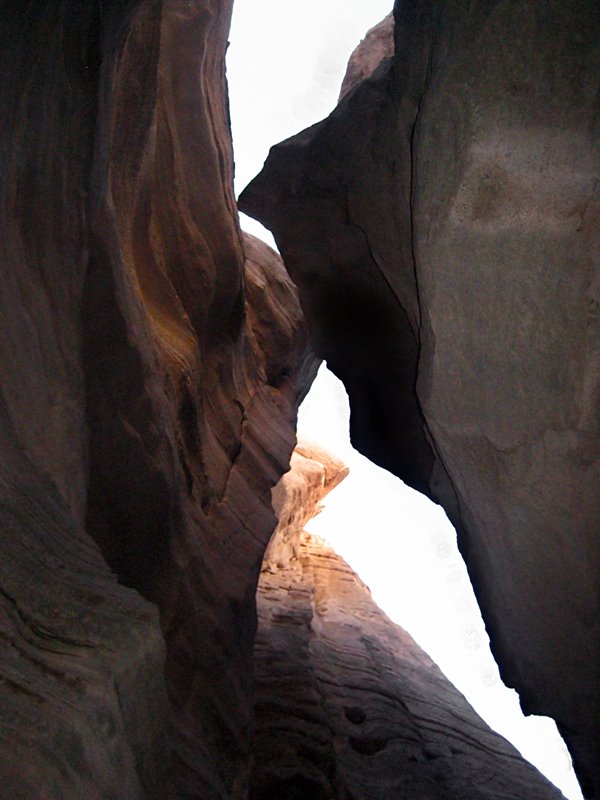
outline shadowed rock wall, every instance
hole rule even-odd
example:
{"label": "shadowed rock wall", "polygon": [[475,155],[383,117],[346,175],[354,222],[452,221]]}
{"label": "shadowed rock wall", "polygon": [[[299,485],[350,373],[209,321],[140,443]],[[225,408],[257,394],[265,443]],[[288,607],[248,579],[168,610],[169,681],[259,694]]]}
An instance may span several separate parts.
{"label": "shadowed rock wall", "polygon": [[346,94],[329,118],[273,149],[262,173],[242,195],[239,205],[271,229],[299,289],[315,348],[346,385],[352,406],[351,431],[354,443],[369,457],[443,504],[457,531],[505,683],[518,689],[526,711],[553,716],[566,738],[586,794],[592,798],[600,790],[598,614],[600,466],[598,431],[599,176],[600,16],[597,2],[439,2],[435,0],[409,0],[396,4],[395,57]]}
{"label": "shadowed rock wall", "polygon": [[303,525],[318,509],[320,500],[348,471],[327,454],[303,441],[292,456],[292,469],[281,480],[273,494],[276,507],[281,508],[279,525],[264,561],[258,591],[259,624],[255,646],[256,726],[250,800],[306,798],[329,800],[416,800],[428,799],[492,800],[560,798],[560,794],[500,736],[491,731],[406,632],[392,623],[376,605],[367,589],[351,569],[324,541],[301,530]]}
{"label": "shadowed rock wall", "polygon": [[164,798],[170,785],[176,797],[237,798],[246,796],[252,646],[255,626],[255,588],[262,556],[275,524],[269,491],[287,467],[293,445],[296,408],[314,373],[295,290],[273,250],[240,234],[232,188],[233,165],[223,65],[232,2],[72,2],[3,3],[0,15],[0,134],[1,192],[0,371],[1,544],[0,565],[0,791],[9,798]]}

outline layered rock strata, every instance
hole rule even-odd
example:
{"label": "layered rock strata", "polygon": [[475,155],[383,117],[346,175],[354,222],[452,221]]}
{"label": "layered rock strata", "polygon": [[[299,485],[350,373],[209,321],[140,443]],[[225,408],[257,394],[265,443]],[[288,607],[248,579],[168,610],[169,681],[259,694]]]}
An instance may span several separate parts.
{"label": "layered rock strata", "polygon": [[241,196],[241,207],[272,230],[298,289],[316,350],[344,382],[350,396],[352,440],[366,455],[443,504],[455,526],[505,683],[518,689],[525,711],[553,716],[567,741],[587,797],[600,792],[598,613],[600,462],[598,433],[600,204],[599,181],[600,16],[596,2],[443,2],[436,0],[406,0],[395,8],[395,56],[347,93],[329,118],[273,149],[262,173]]}
{"label": "layered rock strata", "polygon": [[342,465],[304,442],[292,459],[292,469],[277,486],[275,504],[282,508],[280,523],[263,564],[258,593],[259,624],[255,648],[255,735],[250,800],[349,800],[423,800],[482,800],[523,798],[538,800],[563,797],[517,751],[485,724],[407,633],[393,623],[377,606],[356,573],[322,540],[302,531],[302,526],[313,514],[322,496],[346,473]]}
{"label": "layered rock strata", "polygon": [[1,227],[0,336],[0,521],[0,794],[12,800],[53,799],[240,798],[246,795],[249,750],[251,657],[255,623],[255,589],[262,556],[276,522],[269,493],[289,464],[297,405],[315,370],[294,288],[275,252],[240,233],[232,187],[233,164],[223,66],[232,0],[136,2],[55,2],[5,3],[0,14],[0,223]]}

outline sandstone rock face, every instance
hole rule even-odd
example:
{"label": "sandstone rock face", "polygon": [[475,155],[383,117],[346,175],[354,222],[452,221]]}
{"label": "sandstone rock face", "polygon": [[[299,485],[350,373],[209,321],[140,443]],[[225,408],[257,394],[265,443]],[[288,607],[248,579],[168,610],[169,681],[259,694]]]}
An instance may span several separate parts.
{"label": "sandstone rock face", "polygon": [[264,170],[242,196],[241,207],[271,228],[298,287],[316,350],[345,383],[352,403],[352,439],[365,454],[442,503],[454,523],[505,682],[518,689],[526,711],[553,716],[565,736],[587,797],[600,791],[598,613],[600,462],[598,442],[599,329],[598,325],[600,238],[599,167],[600,14],[596,2],[498,3],[412,0],[396,4],[395,59],[348,93],[328,119],[273,149]]}
{"label": "sandstone rock face", "polygon": [[415,642],[377,607],[367,589],[349,567],[324,541],[300,530],[337,473],[335,482],[344,476],[343,467],[305,444],[292,457],[292,469],[275,489],[284,511],[263,565],[258,594],[259,624],[255,648],[255,679],[256,691],[254,760],[250,800],[309,798],[313,800],[421,800],[425,798],[468,800],[560,798],[560,794],[502,738],[491,731]]}
{"label": "sandstone rock face", "polygon": [[240,234],[232,186],[233,167],[223,64],[232,1],[56,2],[5,5],[0,16],[0,164],[0,245],[2,252],[0,367],[0,516],[2,523],[0,573],[0,793],[11,800],[123,798],[241,798],[247,791],[250,672],[255,618],[255,589],[262,556],[276,522],[269,493],[287,467],[294,442],[296,407],[315,372],[295,291],[274,251]]}

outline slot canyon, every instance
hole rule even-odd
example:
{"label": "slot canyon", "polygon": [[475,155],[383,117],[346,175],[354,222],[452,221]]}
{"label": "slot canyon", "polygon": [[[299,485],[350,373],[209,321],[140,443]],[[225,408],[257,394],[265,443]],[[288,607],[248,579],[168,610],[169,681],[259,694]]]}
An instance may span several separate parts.
{"label": "slot canyon", "polygon": [[[263,169],[237,198],[225,62],[234,0],[5,0],[0,3],[0,320],[0,800],[559,800],[563,795],[480,717],[412,637],[380,611],[363,581],[328,544],[304,528],[348,470],[334,455],[296,435],[297,412],[324,360],[343,382],[350,398],[352,442],[362,453],[441,506],[454,526],[503,681],[518,692],[525,713],[551,716],[565,740],[585,799],[600,799],[600,654],[598,576],[600,572],[600,5],[594,0],[397,0],[392,13],[369,32],[351,56],[338,104],[329,116],[272,148]],[[237,204],[272,232],[280,253],[241,229]]]}

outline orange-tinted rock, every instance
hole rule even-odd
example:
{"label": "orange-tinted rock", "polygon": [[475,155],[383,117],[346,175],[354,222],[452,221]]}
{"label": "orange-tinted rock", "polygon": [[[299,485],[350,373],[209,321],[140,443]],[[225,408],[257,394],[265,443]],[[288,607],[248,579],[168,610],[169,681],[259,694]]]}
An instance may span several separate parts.
{"label": "orange-tinted rock", "polygon": [[302,523],[317,511],[331,475],[338,481],[346,475],[340,464],[306,445],[292,457],[292,470],[283,477],[275,491],[284,512],[262,568],[258,594],[259,624],[255,648],[256,725],[250,799],[311,798],[318,800],[419,800],[423,798],[485,800],[521,798],[548,800],[563,797],[500,736],[491,731],[406,632],[392,623],[373,601],[369,591],[347,564],[322,540],[301,530]]}
{"label": "orange-tinted rock", "polygon": [[240,235],[232,185],[233,168],[223,67],[232,2],[64,2],[8,5],[0,17],[2,224],[0,452],[2,457],[0,587],[0,781],[7,798],[164,798],[171,783],[176,797],[243,798],[247,776],[250,672],[255,621],[254,596],[261,558],[275,524],[269,493],[287,467],[294,442],[296,408],[315,371],[294,289],[273,250]]}
{"label": "orange-tinted rock", "polygon": [[241,206],[271,228],[299,290],[316,349],[346,385],[352,406],[351,428],[354,442],[366,455],[441,502],[454,523],[504,680],[519,691],[525,710],[554,717],[565,737],[587,796],[595,797],[600,789],[598,616],[600,453],[598,438],[599,169],[598,122],[600,17],[596,2],[500,3],[411,0],[396,4],[396,49],[393,61],[348,93],[328,119],[272,149],[264,170],[242,195]]}
{"label": "orange-tinted rock", "polygon": [[272,504],[278,520],[277,529],[270,542],[263,560],[262,571],[269,570],[273,565],[281,569],[294,557],[299,533],[307,522],[320,512],[322,499],[348,475],[348,468],[338,459],[315,443],[305,439],[300,439],[292,454],[289,471],[284,474],[272,492]]}

